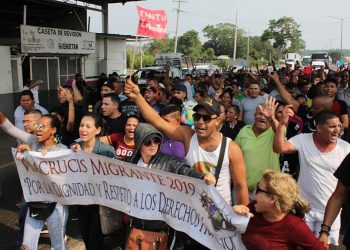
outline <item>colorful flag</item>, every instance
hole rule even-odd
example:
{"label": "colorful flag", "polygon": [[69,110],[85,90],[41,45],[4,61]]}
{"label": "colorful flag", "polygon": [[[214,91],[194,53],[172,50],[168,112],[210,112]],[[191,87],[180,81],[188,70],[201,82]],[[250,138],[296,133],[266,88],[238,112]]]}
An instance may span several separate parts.
{"label": "colorful flag", "polygon": [[146,9],[139,6],[137,6],[137,8],[139,16],[139,22],[137,34],[139,35],[151,37],[159,39],[165,39],[166,37],[167,16],[164,10],[156,10]]}

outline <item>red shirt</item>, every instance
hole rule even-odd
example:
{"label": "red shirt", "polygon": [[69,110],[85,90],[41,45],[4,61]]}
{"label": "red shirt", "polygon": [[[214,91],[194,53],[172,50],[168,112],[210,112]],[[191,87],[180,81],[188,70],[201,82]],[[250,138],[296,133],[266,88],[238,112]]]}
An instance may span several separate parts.
{"label": "red shirt", "polygon": [[248,250],[252,249],[255,250],[293,250],[300,246],[304,249],[324,250],[326,249],[323,244],[319,241],[311,231],[303,220],[298,217],[288,213],[281,221],[275,222],[269,222],[264,219],[261,213],[256,212],[253,205],[250,204],[251,211],[254,215],[254,217],[250,219],[246,232],[242,236],[243,243],[244,243]]}
{"label": "red shirt", "polygon": [[127,145],[124,140],[124,133],[114,133],[110,135],[109,134],[108,138],[110,145],[112,145],[115,149],[115,154],[119,160],[125,161],[126,157],[131,156],[134,150],[135,146],[136,145]]}

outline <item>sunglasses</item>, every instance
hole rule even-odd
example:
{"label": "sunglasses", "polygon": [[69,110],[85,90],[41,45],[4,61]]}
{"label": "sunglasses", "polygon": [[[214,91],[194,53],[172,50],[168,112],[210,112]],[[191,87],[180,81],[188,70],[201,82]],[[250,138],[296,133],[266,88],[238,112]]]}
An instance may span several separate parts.
{"label": "sunglasses", "polygon": [[143,143],[144,146],[148,147],[152,145],[153,144],[158,144],[158,146],[161,142],[161,139],[159,137],[155,137],[153,138],[147,142]]}
{"label": "sunglasses", "polygon": [[41,123],[37,123],[39,124],[36,124],[33,126],[34,130],[43,130],[45,127],[45,125]]}
{"label": "sunglasses", "polygon": [[204,114],[194,113],[192,116],[194,121],[198,121],[202,118],[205,123],[209,123],[212,120],[218,118],[216,117],[211,117],[211,115]]}
{"label": "sunglasses", "polygon": [[267,193],[265,194],[271,195],[271,193],[267,191],[260,188],[259,185],[259,181],[256,186],[255,193],[255,194],[262,193],[260,192],[265,193]]}

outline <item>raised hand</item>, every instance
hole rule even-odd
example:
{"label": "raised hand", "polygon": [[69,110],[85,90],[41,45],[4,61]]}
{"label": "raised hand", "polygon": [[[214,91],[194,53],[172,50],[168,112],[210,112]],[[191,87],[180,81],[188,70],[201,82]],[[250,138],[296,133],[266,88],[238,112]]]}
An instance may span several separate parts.
{"label": "raised hand", "polygon": [[279,74],[278,76],[277,72],[272,72],[269,76],[269,78],[273,80],[275,82],[279,82]]}
{"label": "raised hand", "polygon": [[278,105],[275,98],[271,97],[268,97],[266,100],[264,105],[258,105],[258,110],[266,119],[270,121],[270,120],[275,118],[275,112]]}
{"label": "raised hand", "polygon": [[279,123],[282,125],[286,125],[288,123],[289,117],[290,117],[294,116],[294,112],[292,108],[292,105],[286,105],[283,110],[279,118]]}
{"label": "raised hand", "polygon": [[126,81],[126,83],[124,87],[124,93],[127,97],[131,99],[135,99],[139,94],[140,96],[140,90],[139,86],[132,82],[132,81],[129,76]]}

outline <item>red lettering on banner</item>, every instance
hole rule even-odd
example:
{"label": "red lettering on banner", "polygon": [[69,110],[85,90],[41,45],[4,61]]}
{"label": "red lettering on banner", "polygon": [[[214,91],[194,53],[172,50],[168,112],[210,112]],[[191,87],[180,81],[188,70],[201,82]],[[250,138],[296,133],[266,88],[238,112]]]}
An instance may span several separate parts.
{"label": "red lettering on banner", "polygon": [[164,10],[156,10],[146,9],[139,6],[137,6],[137,8],[139,16],[139,24],[137,34],[140,35],[151,37],[159,39],[165,39],[166,37],[167,16]]}

